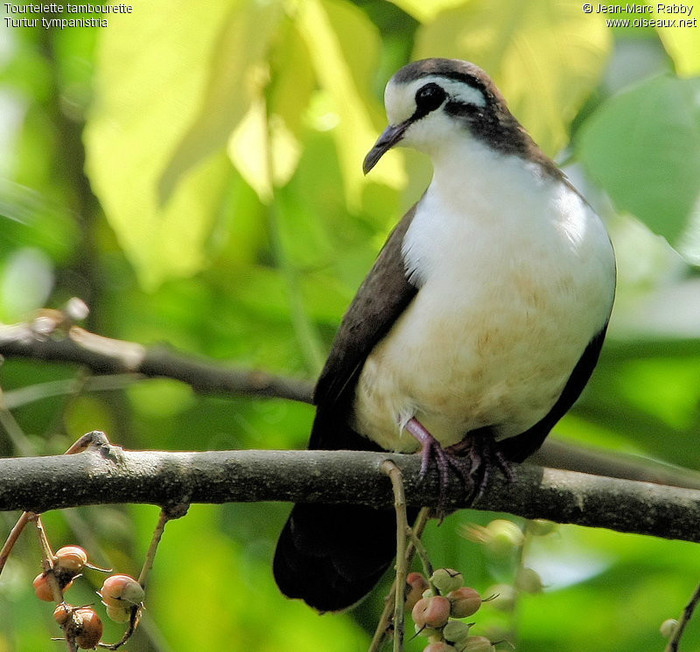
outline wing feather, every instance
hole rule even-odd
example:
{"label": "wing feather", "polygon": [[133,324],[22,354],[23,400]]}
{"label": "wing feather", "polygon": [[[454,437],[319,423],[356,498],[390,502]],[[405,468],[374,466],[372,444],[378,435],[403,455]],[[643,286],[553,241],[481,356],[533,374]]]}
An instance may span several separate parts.
{"label": "wing feather", "polygon": [[343,318],[326,363],[317,383],[314,395],[317,412],[308,448],[372,448],[371,442],[350,431],[347,425],[347,414],[352,405],[356,383],[365,360],[374,347],[389,331],[399,316],[407,307],[419,289],[408,280],[401,249],[405,235],[415,214],[414,205],[393,230]]}

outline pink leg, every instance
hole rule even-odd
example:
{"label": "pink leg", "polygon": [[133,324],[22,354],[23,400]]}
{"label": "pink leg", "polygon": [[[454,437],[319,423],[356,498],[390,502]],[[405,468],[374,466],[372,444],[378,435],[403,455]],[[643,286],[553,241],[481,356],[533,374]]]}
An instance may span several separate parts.
{"label": "pink leg", "polygon": [[421,480],[424,477],[428,469],[431,457],[434,456],[441,476],[446,469],[444,457],[437,452],[443,450],[439,443],[423,425],[413,416],[406,424],[405,428],[421,445],[421,451],[422,459],[420,473]]}
{"label": "pink leg", "polygon": [[461,442],[444,449],[430,432],[414,417],[406,423],[405,428],[421,445],[422,456],[420,474],[421,480],[425,477],[432,459],[434,459],[438,470],[440,485],[438,511],[444,512],[444,500],[449,481],[449,472],[451,467],[457,473],[469,495],[469,504],[479,499],[483,492],[492,466],[497,466],[506,478],[512,479],[510,464],[503,456],[496,444],[492,435],[488,429],[469,433]]}
{"label": "pink leg", "polygon": [[472,459],[468,457],[459,457],[454,452],[444,449],[434,437],[414,416],[406,423],[405,428],[421,445],[421,464],[420,475],[421,481],[426,476],[431,460],[434,460],[437,467],[439,479],[439,497],[437,511],[443,515],[445,511],[444,502],[449,482],[449,476],[450,468],[454,469],[462,481],[466,489],[470,494],[474,494],[474,482],[471,476],[473,469]]}

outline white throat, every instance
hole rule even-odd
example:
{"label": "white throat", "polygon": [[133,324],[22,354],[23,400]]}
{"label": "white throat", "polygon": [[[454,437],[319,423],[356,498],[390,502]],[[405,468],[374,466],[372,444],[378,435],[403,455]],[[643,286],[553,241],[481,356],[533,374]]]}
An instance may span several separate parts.
{"label": "white throat", "polygon": [[408,271],[419,280],[431,275],[435,266],[450,270],[480,262],[489,268],[497,260],[509,267],[516,264],[519,258],[532,259],[534,249],[548,246],[564,230],[578,231],[592,213],[583,200],[565,184],[547,174],[540,165],[513,155],[501,154],[472,139],[458,138],[449,143],[442,142],[439,151],[433,153],[434,176],[426,193],[419,203],[416,217],[406,236],[403,249]]}

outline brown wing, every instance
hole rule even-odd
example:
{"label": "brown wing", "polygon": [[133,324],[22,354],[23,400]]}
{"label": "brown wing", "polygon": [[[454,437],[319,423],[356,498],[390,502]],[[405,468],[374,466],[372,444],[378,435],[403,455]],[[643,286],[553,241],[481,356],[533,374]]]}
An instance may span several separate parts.
{"label": "brown wing", "polygon": [[310,441],[309,448],[337,449],[370,448],[370,442],[349,431],[346,424],[348,411],[351,406],[356,383],[365,360],[373,348],[388,332],[396,320],[415,296],[418,288],[407,280],[401,249],[405,234],[415,214],[414,205],[394,229],[378,256],[373,267],[360,287],[341,323],[330,353],[316,386],[313,402],[318,406]]}
{"label": "brown wing", "polygon": [[[273,565],[275,579],[282,592],[289,597],[302,599],[320,611],[334,611],[348,608],[369,592],[389,566],[395,555],[395,522],[391,510],[380,510],[357,505],[296,504],[279,538]],[[309,444],[312,449],[380,450],[374,443],[354,432],[348,424],[348,414],[352,406],[355,387],[364,362],[373,348],[389,331],[396,320],[416,294],[417,288],[407,281],[401,250],[404,237],[415,211],[414,206],[391,234],[343,319],[314,394],[317,410]],[[409,520],[413,521],[415,514],[410,511]]]}

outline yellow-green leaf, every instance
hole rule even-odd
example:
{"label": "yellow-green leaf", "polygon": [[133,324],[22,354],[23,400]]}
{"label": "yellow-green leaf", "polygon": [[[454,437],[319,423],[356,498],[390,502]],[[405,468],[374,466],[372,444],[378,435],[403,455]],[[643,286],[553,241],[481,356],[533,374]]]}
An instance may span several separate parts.
{"label": "yellow-green leaf", "polygon": [[301,145],[279,116],[268,116],[265,103],[262,98],[254,103],[229,140],[228,153],[235,166],[249,185],[254,189],[263,203],[273,199],[273,188],[285,185],[293,175],[301,153]]}
{"label": "yellow-green leaf", "polygon": [[285,28],[280,31],[270,53],[270,78],[264,97],[260,95],[251,105],[246,115],[232,134],[228,143],[228,153],[235,166],[249,185],[254,188],[262,202],[269,202],[273,197],[273,187],[283,187],[294,174],[303,149],[300,140],[304,114],[315,86],[315,80],[308,51],[292,21],[285,21]]}
{"label": "yellow-green leaf", "polygon": [[658,28],[658,34],[666,50],[673,61],[677,75],[684,77],[690,77],[700,75],[700,29],[696,26],[684,28],[679,27],[673,28]]}
{"label": "yellow-green leaf", "polygon": [[88,176],[122,248],[133,265],[143,286],[152,289],[169,277],[188,275],[200,269],[206,262],[205,246],[212,222],[216,219],[230,166],[224,154],[225,141],[221,143],[221,153],[201,159],[183,175],[166,204],[159,201],[158,184],[173,152],[192,123],[199,109],[199,98],[206,94],[212,58],[231,8],[230,0],[210,0],[206,11],[184,0],[133,0],[134,14],[116,14],[110,17],[110,27],[101,33],[95,75],[96,97],[85,132]]}
{"label": "yellow-green leaf", "polygon": [[225,17],[221,33],[217,40],[211,61],[208,85],[202,102],[198,102],[199,111],[189,130],[185,133],[160,181],[159,193],[161,202],[167,201],[181,175],[203,158],[224,146],[233,130],[243,118],[253,102],[261,96],[269,76],[267,58],[270,42],[283,16],[283,7],[281,1],[259,2],[255,0],[237,0],[228,4],[232,7]]}
{"label": "yellow-green leaf", "polygon": [[[377,29],[361,11],[348,3],[335,0],[306,0],[298,6],[297,25],[306,42],[320,86],[328,97],[339,120],[333,131],[343,177],[348,204],[355,208],[359,207],[361,188],[363,183],[362,164],[364,156],[378,136],[378,129],[374,126],[370,112],[369,91],[373,74],[378,64],[379,38]],[[397,161],[388,159],[373,172],[373,179],[397,188],[404,177]]]}
{"label": "yellow-green leaf", "polygon": [[580,4],[562,0],[473,0],[461,7],[441,12],[434,21],[419,28],[416,39],[415,58],[440,56],[467,59],[484,68],[495,81],[509,102],[510,108],[544,150],[552,156],[568,143],[568,128],[577,111],[599,79],[611,45],[611,39],[603,21],[597,16],[582,13]]}
{"label": "yellow-green leaf", "polygon": [[464,4],[465,0],[390,0],[397,6],[420,22],[426,22],[432,19],[443,10]]}

